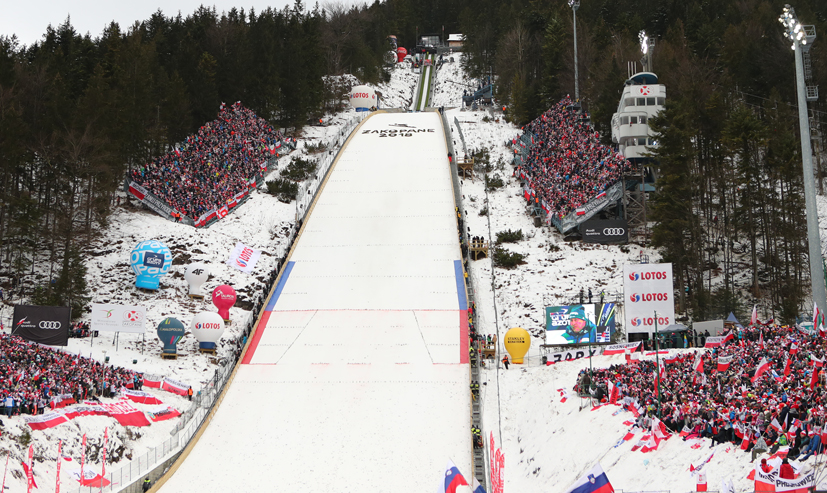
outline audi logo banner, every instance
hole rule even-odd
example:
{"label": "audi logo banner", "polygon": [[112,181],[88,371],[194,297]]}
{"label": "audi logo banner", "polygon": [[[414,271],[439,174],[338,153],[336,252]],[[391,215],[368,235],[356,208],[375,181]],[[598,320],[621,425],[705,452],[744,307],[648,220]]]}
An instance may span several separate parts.
{"label": "audi logo banner", "polygon": [[71,315],[71,308],[63,307],[18,305],[14,307],[12,334],[37,343],[53,346],[67,346]]}
{"label": "audi logo banner", "polygon": [[626,220],[618,219],[620,220],[591,220],[584,223],[580,226],[581,235],[584,242],[589,243],[611,244],[628,243],[628,225]]}

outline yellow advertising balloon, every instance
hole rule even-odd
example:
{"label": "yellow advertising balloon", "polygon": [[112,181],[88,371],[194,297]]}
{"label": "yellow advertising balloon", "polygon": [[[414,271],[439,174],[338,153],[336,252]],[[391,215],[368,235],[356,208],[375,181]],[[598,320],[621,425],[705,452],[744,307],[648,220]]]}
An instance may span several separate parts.
{"label": "yellow advertising balloon", "polygon": [[511,356],[512,363],[517,364],[522,364],[523,360],[529,349],[531,341],[530,335],[525,329],[518,327],[510,329],[505,335],[504,344],[506,349]]}

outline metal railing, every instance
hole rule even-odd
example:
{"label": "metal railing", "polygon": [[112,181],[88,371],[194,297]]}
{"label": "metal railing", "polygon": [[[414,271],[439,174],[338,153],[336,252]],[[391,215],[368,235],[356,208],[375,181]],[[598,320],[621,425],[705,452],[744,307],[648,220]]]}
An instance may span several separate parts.
{"label": "metal railing", "polygon": [[[296,219],[297,223],[303,221],[310,205],[312,203],[332,164],[338,156],[342,146],[347,138],[356,126],[367,116],[368,112],[359,112],[356,116],[349,120],[341,130],[337,134],[325,147],[330,149],[318,162],[317,172],[313,178],[299,185],[296,202]],[[332,152],[335,147],[336,153]]]}
{"label": "metal railing", "polygon": [[[237,361],[237,357],[235,353],[230,360],[224,360],[222,365],[216,370],[212,378],[199,393],[193,396],[192,405],[179,417],[179,423],[171,432],[171,437],[138,457],[131,460],[125,465],[108,473],[103,477],[110,483],[102,488],[98,486],[82,486],[67,488],[67,492],[89,493],[102,492],[118,492],[144,477],[149,472],[163,462],[176,456],[187,446],[210,412],[230,376]],[[89,464],[88,469],[100,471],[100,464]]]}

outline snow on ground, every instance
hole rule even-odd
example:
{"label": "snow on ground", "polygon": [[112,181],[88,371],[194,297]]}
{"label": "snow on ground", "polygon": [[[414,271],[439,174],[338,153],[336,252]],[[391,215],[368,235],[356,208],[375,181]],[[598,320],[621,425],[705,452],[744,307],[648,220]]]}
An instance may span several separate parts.
{"label": "snow on ground", "polygon": [[[413,491],[427,491],[437,484],[449,457],[466,471],[471,467],[471,446],[467,428],[469,401],[467,332],[462,334],[460,321],[467,315],[460,303],[461,272],[451,180],[439,115],[432,113],[378,113],[364,122],[339,157],[303,227],[278,286],[221,407],[188,458],[164,485],[163,492],[255,491],[261,491],[276,478],[283,490],[356,491],[386,491],[389,484],[401,484]],[[268,450],[267,454],[249,454],[248,450]]]}
{"label": "snow on ground", "polygon": [[[100,237],[85,249],[88,283],[92,303],[138,304],[147,307],[147,328],[145,339],[140,334],[120,334],[117,344],[112,333],[103,333],[96,339],[70,339],[66,350],[102,361],[108,356],[113,365],[168,377],[191,384],[196,393],[212,376],[218,364],[234,350],[257,298],[266,296],[265,282],[280,256],[284,255],[295,220],[295,202],[282,204],[263,187],[246,202],[222,220],[206,229],[196,229],[167,221],[121,196],[121,205],[116,207]],[[87,466],[100,471],[100,457],[97,452],[102,442],[104,427],[110,428],[107,472],[129,465],[125,459],[138,457],[167,440],[180,419],[172,419],[141,428],[123,428],[113,418],[94,416],[81,417],[47,430],[32,432],[19,416],[1,419],[4,424],[0,447],[12,453],[6,485],[12,491],[26,491],[21,463],[26,452],[24,432],[29,432],[34,446],[36,466],[34,470],[38,484],[49,485],[54,483],[58,440],[63,440],[63,452],[75,462],[64,462],[61,474],[61,490],[70,491],[79,485],[67,472],[79,468],[82,435],[88,434],[89,445]],[[195,314],[201,311],[215,311],[208,294],[219,284],[229,284],[237,290],[238,300],[230,312],[232,322],[228,324],[214,356],[199,354],[197,342],[190,333],[178,345],[178,360],[160,360],[161,344],[154,333],[156,325],[167,316],[179,318],[187,327]],[[168,274],[162,278],[159,291],[152,293],[136,289],[134,285],[135,276],[129,266],[130,251],[139,243],[148,239],[161,240],[172,250],[173,264]],[[335,141],[337,133],[352,116],[351,112],[329,118],[324,126],[310,126],[302,130],[298,149],[279,161],[277,168],[268,174],[267,179],[274,179],[295,157],[318,158],[318,154],[308,154],[306,146]],[[237,240],[264,251],[252,275],[242,273],[224,264]],[[202,289],[208,296],[204,302],[190,299],[183,275],[187,266],[195,261],[207,263],[212,275]],[[187,400],[170,393],[144,388],[183,413],[191,405]],[[0,313],[9,327],[12,309],[5,306]]]}
{"label": "snow on ground", "polygon": [[[708,438],[688,444],[676,436],[661,445],[659,450],[646,454],[629,451],[643,434],[638,429],[634,439],[614,447],[630,428],[622,423],[632,417],[630,412],[613,413],[620,408],[612,406],[578,412],[579,400],[572,390],[580,370],[589,366],[587,359],[547,366],[540,365],[540,339],[534,337],[526,366],[514,365],[508,370],[490,364],[481,374],[483,413],[482,433],[487,439],[491,431],[505,455],[505,491],[564,491],[599,460],[615,488],[627,491],[695,491],[695,478],[688,473],[690,464],[697,465],[715,452],[707,470],[709,490],[718,490],[722,479],[731,479],[738,491],[752,490],[754,484],[745,477],[753,467],[750,455],[725,444],[711,450]],[[464,152],[454,119],[458,120],[470,155],[483,148],[489,152],[490,176],[499,175],[506,185],[485,194],[483,170],[478,167],[474,177],[460,180],[469,233],[495,242],[497,231],[522,229],[525,240],[502,246],[509,250],[526,254],[525,264],[511,270],[492,267],[490,258],[469,262],[478,310],[478,331],[502,335],[511,327],[520,326],[536,334],[544,333],[543,307],[556,304],[569,304],[590,287],[595,297],[604,289],[610,301],[622,296],[622,264],[636,262],[642,252],[654,263],[660,258],[656,251],[635,245],[611,246],[565,242],[553,227],[535,227],[527,213],[518,180],[511,177],[510,151],[504,144],[519,133],[519,129],[503,121],[501,113],[485,108],[473,112],[457,108],[447,112],[458,157]],[[445,65],[438,77],[455,77],[458,83],[468,82],[459,66]],[[623,356],[593,357],[596,368],[623,363]],[[433,104],[452,106],[457,98],[445,90]],[[570,398],[563,403],[558,389],[568,390]],[[438,80],[437,90],[452,86],[444,80]],[[488,215],[480,216],[480,210],[488,208]]]}

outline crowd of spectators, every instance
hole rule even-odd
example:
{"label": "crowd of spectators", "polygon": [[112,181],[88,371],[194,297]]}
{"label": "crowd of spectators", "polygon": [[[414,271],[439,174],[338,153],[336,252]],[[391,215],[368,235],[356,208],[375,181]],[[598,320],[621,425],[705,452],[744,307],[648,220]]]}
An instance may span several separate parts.
{"label": "crowd of spectators", "polygon": [[130,178],[170,205],[178,214],[196,219],[209,211],[223,207],[239,193],[248,190],[249,179],[262,172],[260,164],[275,153],[283,138],[282,134],[253,112],[237,102],[229,106],[222,104],[217,119],[202,126],[195,135],[188,136],[182,146],[131,172]]}
{"label": "crowd of spectators", "polygon": [[[695,352],[681,351],[682,355],[666,359],[665,372],[660,388],[660,419],[674,431],[693,437],[709,437],[716,443],[731,442],[746,451],[763,449],[775,454],[781,446],[789,446],[788,458],[804,460],[820,450],[827,405],[827,392],[824,369],[814,364],[824,360],[827,341],[820,335],[808,335],[795,327],[770,326],[733,329],[733,338],[718,348],[701,350],[702,372],[697,371]],[[657,408],[656,368],[655,361],[644,360],[637,363],[631,363],[594,370],[592,378],[588,378],[588,370],[582,371],[574,388],[579,392],[589,386],[589,392],[603,398],[611,397],[609,381],[620,390],[615,399],[637,410],[642,417],[655,415]],[[763,357],[769,361],[770,368],[753,381],[756,370]],[[718,371],[718,359],[732,356],[732,361],[724,371]]]}
{"label": "crowd of spectators", "polygon": [[111,397],[123,387],[139,389],[142,385],[141,375],[125,368],[102,364],[88,358],[58,351],[51,348],[27,341],[17,336],[0,333],[0,409],[5,417],[20,414],[41,414],[51,406],[53,397],[71,394],[74,401],[95,400],[99,397]]}
{"label": "crowd of spectators", "polygon": [[523,131],[533,137],[533,144],[516,174],[524,173],[535,191],[548,207],[548,213],[562,218],[587,203],[620,179],[624,167],[625,159],[611,148],[599,143],[599,136],[587,122],[581,120],[570,98],[566,97],[536,119],[525,126]]}
{"label": "crowd of spectators", "polygon": [[[91,332],[89,322],[73,322],[69,332],[69,336],[73,338],[84,338],[89,336]],[[97,330],[95,335],[97,337]]]}

